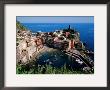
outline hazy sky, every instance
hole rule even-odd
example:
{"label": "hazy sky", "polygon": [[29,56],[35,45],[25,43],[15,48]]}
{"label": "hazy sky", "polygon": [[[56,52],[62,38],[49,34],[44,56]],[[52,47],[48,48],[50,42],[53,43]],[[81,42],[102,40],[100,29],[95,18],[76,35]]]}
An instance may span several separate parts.
{"label": "hazy sky", "polygon": [[22,23],[94,23],[94,17],[92,16],[18,16],[16,17],[17,21],[20,21]]}

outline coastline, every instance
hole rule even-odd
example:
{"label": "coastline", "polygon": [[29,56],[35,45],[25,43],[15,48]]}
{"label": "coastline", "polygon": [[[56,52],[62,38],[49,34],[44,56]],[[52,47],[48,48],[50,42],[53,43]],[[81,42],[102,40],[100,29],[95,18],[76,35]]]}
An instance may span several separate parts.
{"label": "coastline", "polygon": [[[54,32],[56,30],[60,30],[66,28],[70,25],[71,27],[72,28],[76,30],[80,33],[80,40],[84,43],[86,43],[86,48],[88,48],[90,50],[94,51],[94,24],[92,23],[21,23],[25,26],[29,28],[28,29],[32,30],[31,31],[35,33],[37,29],[37,31],[48,32],[52,32],[50,31]],[[47,28],[44,28],[45,27]]]}
{"label": "coastline", "polygon": [[[17,27],[18,32],[20,32],[20,33],[17,33],[17,38],[19,37],[20,38],[24,41],[22,43],[18,42],[18,48],[20,46],[21,51],[20,52],[23,50],[27,51],[28,53],[32,53],[28,55],[26,54],[26,52],[24,52],[24,57],[26,55],[27,57],[24,58],[24,60],[23,59],[21,59],[21,62],[23,66],[23,63],[24,63],[24,65],[28,65],[31,62],[35,61],[36,62],[37,59],[35,59],[35,57],[37,57],[37,54],[35,54],[35,56],[34,56],[34,60],[31,59],[33,58],[33,53],[36,53],[36,49],[35,49],[36,48],[36,45],[35,46],[34,39],[36,38],[36,36],[39,36],[40,35],[43,39],[45,39],[45,43],[48,47],[50,47],[50,48],[55,48],[57,50],[57,49],[60,50],[60,51],[65,52],[66,51],[67,54],[68,52],[70,53],[68,56],[70,55],[71,57],[72,55],[70,55],[70,54],[77,54],[77,56],[73,55],[74,56],[73,58],[76,58],[76,59],[73,59],[76,60],[75,62],[79,63],[79,64],[85,63],[85,65],[87,65],[88,68],[86,68],[84,71],[86,71],[86,73],[89,71],[90,71],[89,74],[90,72],[94,72],[93,67],[95,66],[93,65],[94,60],[91,60],[91,58],[89,57],[89,55],[86,54],[89,54],[91,52],[91,54],[94,54],[93,52],[86,49],[85,46],[83,45],[83,42],[80,41],[80,34],[78,32],[73,29],[70,28],[70,25],[68,29],[63,29],[63,30],[57,30],[53,32],[49,32],[47,33],[47,32],[36,32],[36,33],[32,34],[32,32],[29,30],[26,29],[25,26],[22,26],[23,27],[23,30],[20,30],[20,28]],[[20,46],[20,44],[22,44],[24,42],[25,44],[24,45],[26,45],[26,41],[27,43],[30,43],[30,46],[28,46],[28,48],[30,48],[30,49],[27,50],[27,46],[24,46],[24,49],[22,45]],[[60,37],[60,38],[63,37],[61,35],[64,35],[65,40],[60,40],[58,37]],[[73,39],[75,41],[76,44],[73,44],[72,48],[71,45],[73,43],[73,41],[71,41]],[[34,47],[34,50],[33,51],[30,51],[30,49],[32,49],[31,46],[33,46]],[[70,36],[68,37],[68,36],[65,36],[66,35],[66,33],[69,33]],[[22,53],[18,54],[18,56],[20,58],[21,56],[19,56]],[[32,43],[30,43],[31,42],[30,40],[32,39]],[[78,60],[76,60],[77,58],[79,58],[79,61]],[[19,62],[19,60],[17,60],[17,63]],[[74,45],[77,45],[77,46],[74,46]],[[74,52],[74,50],[77,50]],[[31,44],[33,43],[34,45]],[[80,58],[82,57],[83,59]],[[73,34],[71,34],[72,32]],[[54,39],[55,41],[53,41]],[[68,47],[68,45],[70,46]],[[68,50],[66,50],[68,48]],[[43,52],[45,52],[45,50]],[[76,53],[77,51],[78,53]],[[88,60],[86,60],[87,58]],[[90,61],[88,61],[90,59]],[[23,36],[21,37],[21,36]],[[55,38],[53,39],[53,38]],[[19,41],[19,40],[17,39]],[[46,40],[48,40],[46,41]],[[22,62],[22,61],[24,61]],[[87,64],[87,63],[89,63]],[[90,65],[88,66],[88,65]],[[22,24],[21,24],[22,25]],[[19,25],[18,26],[19,26]],[[20,35],[19,35],[20,34]],[[64,35],[65,34],[65,35]],[[53,36],[54,35],[54,36]],[[21,40],[20,40],[21,41]],[[41,54],[42,55],[42,54]],[[81,56],[80,55],[81,55]],[[87,57],[88,57],[88,58]],[[88,58],[89,58],[89,59]],[[83,69],[84,69],[84,68]],[[92,71],[91,71],[92,70]]]}

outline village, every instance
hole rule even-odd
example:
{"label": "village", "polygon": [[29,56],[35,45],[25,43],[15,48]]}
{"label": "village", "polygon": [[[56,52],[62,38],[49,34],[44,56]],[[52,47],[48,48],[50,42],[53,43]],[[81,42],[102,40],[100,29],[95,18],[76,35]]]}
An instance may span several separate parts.
{"label": "village", "polygon": [[53,32],[38,32],[34,33],[29,30],[28,30],[23,27],[21,28],[19,24],[21,23],[18,23],[17,25],[16,44],[16,60],[17,64],[23,64],[25,65],[31,62],[36,61],[43,52],[49,52],[59,50],[64,53],[70,57],[76,58],[76,62],[81,65],[84,64],[85,64],[85,67],[82,69],[89,71],[89,70],[93,70],[94,64],[94,60],[91,59],[89,55],[93,55],[95,54],[91,51],[87,50],[83,43],[80,39],[80,33],[71,28],[70,24],[68,27],[68,28],[61,30],[56,30]]}

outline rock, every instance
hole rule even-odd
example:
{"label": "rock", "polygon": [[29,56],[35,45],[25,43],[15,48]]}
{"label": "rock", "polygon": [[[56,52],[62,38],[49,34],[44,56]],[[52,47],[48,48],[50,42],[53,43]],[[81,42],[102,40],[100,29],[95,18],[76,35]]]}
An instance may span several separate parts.
{"label": "rock", "polygon": [[33,57],[33,53],[35,53],[36,49],[36,47],[34,43],[35,42],[31,42],[27,44],[26,40],[21,40],[23,41],[20,41],[18,46],[17,47],[16,51],[17,55],[16,53],[17,59],[17,63],[21,62],[22,63],[28,63],[26,62],[33,60],[31,58]]}

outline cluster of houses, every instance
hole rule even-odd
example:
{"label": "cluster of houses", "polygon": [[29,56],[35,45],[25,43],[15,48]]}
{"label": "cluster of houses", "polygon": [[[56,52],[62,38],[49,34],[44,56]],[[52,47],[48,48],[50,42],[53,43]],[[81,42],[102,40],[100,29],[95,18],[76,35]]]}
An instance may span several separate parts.
{"label": "cluster of houses", "polygon": [[80,40],[80,36],[79,33],[74,30],[70,28],[70,25],[69,28],[68,28],[64,30],[57,30],[54,32],[40,32],[32,33],[31,31],[27,30],[21,30],[17,28],[17,39],[16,44],[17,42],[16,47],[16,53],[17,63],[25,63],[29,62],[34,59],[35,59],[36,56],[39,51],[38,48],[40,48],[38,47],[43,48],[43,46],[46,46],[50,48],[58,49],[64,51],[71,51],[71,52],[75,49],[84,49],[84,45],[83,44]]}

